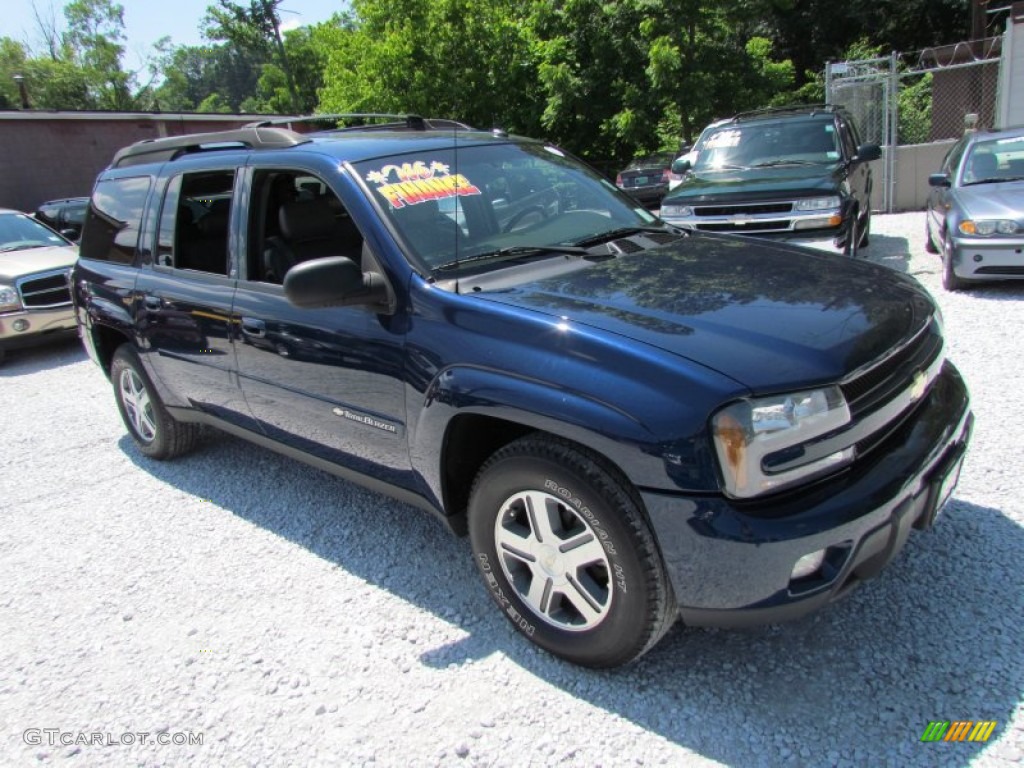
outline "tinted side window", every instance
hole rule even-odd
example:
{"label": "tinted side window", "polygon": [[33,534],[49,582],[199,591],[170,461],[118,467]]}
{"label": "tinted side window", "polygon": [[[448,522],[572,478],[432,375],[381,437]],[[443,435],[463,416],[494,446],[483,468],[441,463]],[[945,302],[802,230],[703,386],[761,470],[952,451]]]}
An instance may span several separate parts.
{"label": "tinted side window", "polygon": [[84,221],[87,208],[86,204],[74,204],[65,208],[63,220],[69,224],[81,226]]}
{"label": "tinted side window", "polygon": [[963,154],[966,144],[962,139],[952,147],[946,156],[943,163],[942,170],[951,176],[954,175],[957,167]]}
{"label": "tinted side window", "polygon": [[50,226],[54,226],[57,222],[60,210],[58,205],[44,205],[36,211],[36,218]]}
{"label": "tinted side window", "polygon": [[851,158],[855,156],[857,152],[857,145],[858,139],[854,133],[851,125],[845,121],[840,121],[840,138],[844,148],[844,152],[847,158]]}
{"label": "tinted side window", "polygon": [[363,236],[341,201],[325,182],[305,171],[275,168],[255,170],[253,181],[249,225],[249,250],[246,276],[249,280],[280,284],[291,267],[304,261],[329,256],[345,256],[361,264],[363,253]]}
{"label": "tinted side window", "polygon": [[227,275],[229,227],[234,179],[234,171],[209,172],[185,174],[174,177],[169,183],[163,200],[159,222],[156,264],[222,275]]}
{"label": "tinted side window", "polygon": [[84,229],[80,252],[81,257],[127,264],[133,263],[138,243],[142,216],[152,179],[146,176],[103,180],[98,183],[91,199]]}

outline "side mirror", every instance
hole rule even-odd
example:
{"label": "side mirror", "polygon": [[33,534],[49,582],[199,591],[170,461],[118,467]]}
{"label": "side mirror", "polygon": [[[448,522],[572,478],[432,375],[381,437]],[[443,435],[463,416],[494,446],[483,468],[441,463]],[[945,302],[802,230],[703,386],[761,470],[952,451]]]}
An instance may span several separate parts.
{"label": "side mirror", "polygon": [[360,305],[377,305],[381,313],[390,314],[394,311],[393,303],[386,281],[382,275],[376,272],[365,272],[348,257],[335,256],[315,259],[299,263],[286,273],[283,283],[284,293],[291,304],[303,308],[315,308]]}
{"label": "side mirror", "polygon": [[864,162],[878,160],[881,156],[881,149],[879,145],[875,144],[865,144],[858,147],[856,156],[853,159],[854,162]]}
{"label": "side mirror", "polygon": [[686,157],[680,157],[673,161],[671,168],[672,174],[681,175],[689,171],[692,166],[690,159]]}
{"label": "side mirror", "polygon": [[928,180],[929,187],[945,187],[947,188],[951,186],[951,181],[949,175],[945,173],[934,173],[929,175]]}

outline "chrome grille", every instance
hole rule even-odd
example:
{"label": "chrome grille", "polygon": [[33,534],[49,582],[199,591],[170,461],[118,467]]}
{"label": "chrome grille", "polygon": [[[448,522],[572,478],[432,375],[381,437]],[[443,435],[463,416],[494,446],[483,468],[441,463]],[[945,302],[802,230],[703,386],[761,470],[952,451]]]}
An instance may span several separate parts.
{"label": "chrome grille", "polygon": [[72,304],[66,269],[62,269],[21,278],[17,284],[22,303],[25,308],[47,308],[65,306]]}
{"label": "chrome grille", "polygon": [[696,223],[696,228],[703,231],[743,233],[747,232],[784,231],[791,229],[790,219],[769,221],[759,220],[752,220],[741,222],[718,222],[712,223],[702,222]]}
{"label": "chrome grille", "polygon": [[915,338],[875,366],[840,385],[854,419],[888,400],[896,394],[910,387],[916,374],[929,367],[942,352],[943,341],[931,324],[922,330]]}
{"label": "chrome grille", "polygon": [[697,206],[694,210],[696,216],[733,216],[738,214],[745,215],[755,215],[785,213],[791,212],[793,208],[793,202],[783,202],[779,203],[765,203],[709,206]]}

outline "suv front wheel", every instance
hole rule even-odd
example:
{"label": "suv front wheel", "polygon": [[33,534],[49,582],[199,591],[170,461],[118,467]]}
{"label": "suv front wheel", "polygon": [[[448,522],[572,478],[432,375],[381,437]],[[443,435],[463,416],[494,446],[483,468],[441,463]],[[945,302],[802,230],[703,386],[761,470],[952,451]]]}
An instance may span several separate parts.
{"label": "suv front wheel", "polygon": [[589,667],[612,667],[637,659],[660,639],[676,618],[675,601],[653,536],[629,487],[601,467],[599,460],[569,442],[534,434],[520,439],[497,451],[484,465],[474,482],[469,505],[469,530],[476,562],[493,599],[517,629],[542,648],[569,661]]}
{"label": "suv front wheel", "polygon": [[155,459],[169,459],[190,451],[197,440],[200,429],[199,425],[177,421],[168,413],[143,368],[137,354],[127,345],[122,345],[115,353],[111,366],[111,379],[119,412],[135,443],[143,454]]}

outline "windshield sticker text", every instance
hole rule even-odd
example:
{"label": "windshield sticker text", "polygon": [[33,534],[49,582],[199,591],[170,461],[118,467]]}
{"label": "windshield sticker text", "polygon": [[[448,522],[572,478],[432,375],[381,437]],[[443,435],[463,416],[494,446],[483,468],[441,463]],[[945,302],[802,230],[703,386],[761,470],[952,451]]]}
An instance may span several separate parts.
{"label": "windshield sticker text", "polygon": [[428,164],[422,160],[410,163],[384,165],[380,170],[369,172],[366,176],[367,181],[377,185],[377,191],[396,209],[425,202],[462,196],[480,195],[482,191],[461,174],[451,174],[447,164],[435,161]]}

